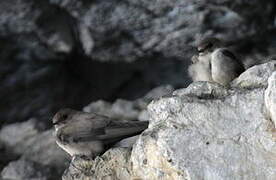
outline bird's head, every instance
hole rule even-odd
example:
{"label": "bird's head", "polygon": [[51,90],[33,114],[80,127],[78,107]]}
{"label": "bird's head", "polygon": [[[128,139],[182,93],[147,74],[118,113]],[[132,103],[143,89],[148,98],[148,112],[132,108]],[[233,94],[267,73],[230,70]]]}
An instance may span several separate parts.
{"label": "bird's head", "polygon": [[222,44],[220,40],[214,37],[208,37],[203,39],[202,39],[198,45],[197,48],[198,52],[200,56],[203,55],[213,52],[214,50],[222,46]]}
{"label": "bird's head", "polygon": [[74,111],[74,110],[68,108],[64,108],[64,109],[59,110],[54,116],[52,120],[52,122],[56,129],[57,128],[64,126],[69,120],[70,120],[72,115],[73,115]]}

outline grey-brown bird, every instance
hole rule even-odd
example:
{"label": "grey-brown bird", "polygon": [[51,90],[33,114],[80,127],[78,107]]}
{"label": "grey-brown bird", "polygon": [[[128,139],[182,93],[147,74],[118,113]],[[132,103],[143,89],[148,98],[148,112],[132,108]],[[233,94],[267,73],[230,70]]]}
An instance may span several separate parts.
{"label": "grey-brown bird", "polygon": [[222,85],[227,85],[234,79],[240,75],[245,70],[243,65],[241,61],[228,49],[224,47],[219,39],[215,38],[205,38],[199,43],[198,48],[198,55],[192,56],[192,63],[188,70],[191,77],[193,81],[203,81],[216,82]]}
{"label": "grey-brown bird", "polygon": [[136,121],[117,120],[111,119],[105,116],[93,113],[88,113],[74,110],[70,109],[62,109],[56,113],[53,119],[53,123],[55,128],[55,133],[56,143],[64,150],[72,156],[77,155],[82,155],[94,158],[99,155],[103,153],[110,147],[123,139],[139,134],[143,131],[148,127],[148,122]]}

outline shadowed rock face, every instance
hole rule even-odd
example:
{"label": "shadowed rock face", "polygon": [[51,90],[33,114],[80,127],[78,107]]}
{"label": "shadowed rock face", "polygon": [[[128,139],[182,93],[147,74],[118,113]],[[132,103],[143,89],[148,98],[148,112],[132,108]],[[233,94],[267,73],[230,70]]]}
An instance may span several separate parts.
{"label": "shadowed rock face", "polygon": [[189,59],[194,52],[193,48],[202,36],[213,35],[231,42],[245,58],[240,58],[250,65],[256,63],[252,59],[262,59],[275,53],[275,31],[266,32],[274,27],[275,1],[270,0],[265,3],[258,1],[252,1],[248,2],[239,0],[233,1],[200,1],[200,3],[193,1],[158,1],[150,2],[142,0],[136,1],[131,0],[117,1],[84,1],[68,0],[64,1],[54,0],[43,1],[25,0],[0,1],[0,59],[0,82],[1,86],[0,95],[1,101],[0,106],[1,122],[9,123],[17,121],[24,121],[32,117],[36,117],[47,124],[49,118],[61,107],[70,107],[79,109],[93,100],[102,99],[112,101],[118,98],[134,99],[142,96],[151,89],[162,84],[170,84],[176,87],[185,87],[190,83],[186,70],[189,63]]}
{"label": "shadowed rock face", "polygon": [[166,1],[162,0],[151,2],[145,0],[103,1],[95,1],[92,3],[85,1],[57,1],[53,0],[51,2],[65,9],[88,28],[94,41],[93,50],[88,55],[93,58],[103,61],[122,61],[134,61],[154,52],[160,53],[165,57],[171,58],[174,57],[185,59],[193,53],[192,47],[204,36],[213,35],[222,38],[227,41],[234,41],[250,36],[268,29],[274,26],[275,2],[268,0],[266,4],[262,4],[256,1],[247,2],[240,0],[233,1],[227,0],[222,2],[218,1]]}
{"label": "shadowed rock face", "polygon": [[[174,62],[168,60],[163,62],[159,60],[149,61],[144,61],[132,63],[106,63],[89,60],[88,58],[74,60],[69,57],[63,60],[59,60],[45,61],[33,60],[26,62],[20,59],[16,59],[12,62],[6,61],[7,68],[16,68],[11,70],[7,69],[6,73],[1,77],[3,84],[0,90],[0,96],[2,100],[0,103],[0,111],[2,115],[1,121],[5,123],[10,123],[20,121],[24,121],[28,118],[35,117],[48,126],[51,122],[50,120],[56,111],[63,107],[68,107],[80,109],[94,100],[101,99],[111,101],[115,101],[118,97],[126,99],[135,99],[142,96],[154,87],[163,84],[167,84],[173,82],[174,86],[179,87],[188,84],[189,80],[185,80],[185,70],[182,66],[180,61]],[[18,63],[19,67],[13,67]]]}

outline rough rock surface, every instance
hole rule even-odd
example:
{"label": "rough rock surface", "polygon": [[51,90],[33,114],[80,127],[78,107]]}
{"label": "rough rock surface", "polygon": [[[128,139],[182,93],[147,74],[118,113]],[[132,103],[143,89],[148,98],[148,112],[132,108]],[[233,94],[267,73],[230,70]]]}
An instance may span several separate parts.
{"label": "rough rock surface", "polygon": [[70,166],[65,172],[62,178],[64,180],[86,179],[87,180],[124,180],[131,179],[131,171],[129,162],[130,160],[129,158],[132,150],[125,148],[115,148],[109,150],[104,154],[100,157],[98,157],[94,160],[85,159],[77,156],[72,159]]}
{"label": "rough rock surface", "polygon": [[[64,170],[68,165],[69,161],[69,157],[56,145],[55,140],[53,134],[53,130],[49,130],[41,132],[38,129],[35,125],[35,119],[30,120],[22,123],[17,123],[8,125],[1,129],[0,134],[0,141],[6,151],[2,156],[11,156],[9,160],[13,160],[19,157],[24,158],[24,160],[33,162],[44,167],[51,168],[51,175],[55,175],[58,177]],[[12,168],[17,169],[17,164],[22,165],[21,163],[26,161],[19,161],[14,164],[10,164]],[[29,174],[30,174],[36,171],[30,171]],[[9,174],[14,171],[9,171]]]}
{"label": "rough rock surface", "polygon": [[[142,133],[130,153],[130,149],[114,148],[109,150],[102,156],[93,161],[79,158],[73,159],[70,166],[64,174],[63,180],[72,179],[113,179],[143,179],[186,180],[201,179],[212,180],[243,179],[272,180],[276,178],[276,133],[274,121],[275,115],[274,101],[276,61],[252,67],[234,81],[241,82],[245,79],[248,83],[246,87],[238,83],[228,89],[215,83],[201,82],[196,82],[184,89],[177,90],[172,93],[152,101],[148,107],[150,122],[149,128]],[[256,73],[263,77],[254,81],[250,78],[256,79]],[[112,159],[119,165],[109,164]]]}
{"label": "rough rock surface", "polygon": [[276,60],[272,60],[267,63],[257,66],[252,67],[245,72],[240,75],[237,79],[233,81],[232,86],[236,87],[249,88],[260,87],[269,85],[267,80],[272,73],[273,72],[276,70]]}
{"label": "rough rock surface", "polygon": [[268,83],[268,87],[265,92],[265,101],[266,109],[268,113],[268,115],[271,119],[274,124],[275,129],[276,127],[276,72],[272,72],[274,73],[269,77]]}
{"label": "rough rock surface", "polygon": [[93,3],[83,2],[73,0],[67,1],[51,0],[50,2],[64,8],[79,21],[86,25],[90,31],[90,34],[94,41],[94,45],[93,49],[89,55],[95,59],[103,61],[109,61],[110,59],[132,61],[149,54],[156,52],[162,53],[166,57],[188,58],[187,54],[192,53],[191,49],[201,36],[214,35],[224,38],[226,40],[237,40],[254,34],[260,31],[260,29],[268,29],[273,26],[273,15],[275,2],[271,0],[261,4],[257,1],[252,1],[248,2],[240,0],[208,1],[209,0],[199,1],[167,1],[161,0],[150,2],[146,0],[102,1],[97,1]]}
{"label": "rough rock surface", "polygon": [[[151,119],[150,127],[145,131],[137,142],[132,152],[131,160],[133,164],[133,169],[134,175],[143,179],[230,179],[262,179],[271,180],[276,178],[276,151],[275,126],[265,112],[264,91],[272,97],[274,95],[269,93],[274,91],[275,62],[274,62],[253,67],[240,76],[236,81],[240,82],[244,79],[247,79],[247,87],[244,89],[242,84],[239,88],[229,89],[206,82],[198,82],[191,84],[182,94],[180,90],[172,96],[153,101],[148,108]],[[274,114],[276,109],[271,108],[274,100],[269,97],[269,106],[270,115]],[[256,79],[256,74],[263,78]],[[189,88],[195,90],[190,92]],[[257,80],[259,86],[256,87]],[[267,89],[267,80],[269,84]],[[249,87],[251,82],[252,88]]]}
{"label": "rough rock surface", "polygon": [[46,166],[43,166],[37,163],[23,159],[21,159],[19,160],[10,162],[7,167],[4,168],[1,174],[2,178],[5,180],[51,180],[52,176],[52,175],[50,172],[50,168]]}

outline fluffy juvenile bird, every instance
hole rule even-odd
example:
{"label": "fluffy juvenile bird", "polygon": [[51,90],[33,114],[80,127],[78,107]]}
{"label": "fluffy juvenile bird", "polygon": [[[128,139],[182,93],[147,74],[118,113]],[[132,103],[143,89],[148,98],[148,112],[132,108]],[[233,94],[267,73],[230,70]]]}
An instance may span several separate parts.
{"label": "fluffy juvenile bird", "polygon": [[222,46],[221,41],[216,38],[204,38],[199,44],[197,49],[199,54],[192,57],[192,63],[189,68],[188,71],[193,81],[203,81],[216,82],[222,85],[227,85],[234,79],[240,75],[245,70],[243,65],[241,61],[228,49]]}
{"label": "fluffy juvenile bird", "polygon": [[92,113],[88,113],[74,110],[70,109],[63,109],[56,113],[53,119],[53,123],[55,128],[55,133],[56,143],[64,150],[72,156],[77,155],[82,155],[94,158],[99,155],[105,152],[105,150],[116,143],[125,138],[139,134],[148,127],[148,122],[134,121],[118,120],[114,120],[104,116],[98,114]]}

